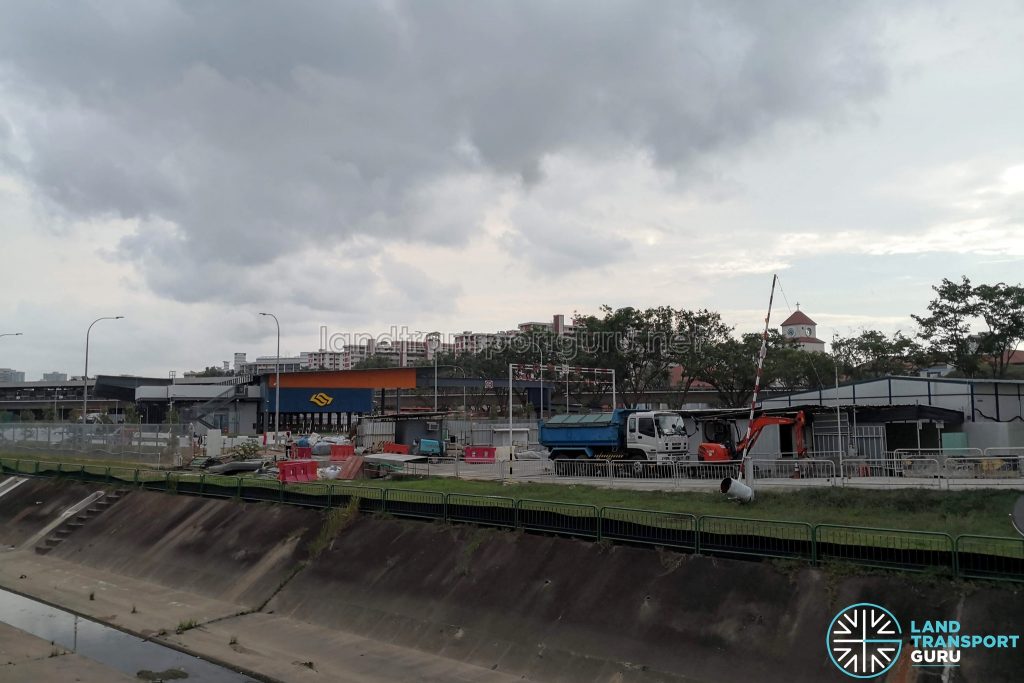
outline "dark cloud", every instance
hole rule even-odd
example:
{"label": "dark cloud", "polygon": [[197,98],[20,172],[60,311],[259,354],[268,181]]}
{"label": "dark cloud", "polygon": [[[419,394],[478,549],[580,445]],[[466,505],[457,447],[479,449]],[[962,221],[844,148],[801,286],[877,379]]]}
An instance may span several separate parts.
{"label": "dark cloud", "polygon": [[[660,166],[682,171],[704,157],[740,148],[782,124],[838,121],[886,89],[886,75],[870,4],[777,2],[351,2],[65,3],[35,1],[7,3],[0,31],[0,125],[0,162],[29,181],[39,195],[73,219],[112,215],[141,219],[139,231],[120,246],[122,257],[134,260],[156,293],[186,301],[212,299],[235,303],[257,300],[287,256],[350,242],[369,254],[384,252],[390,240],[459,246],[477,232],[492,199],[470,190],[460,200],[459,183],[480,175],[529,188],[544,181],[543,159],[557,153],[600,156],[642,149]],[[586,242],[585,262],[605,262],[623,254],[624,240],[607,236]],[[512,248],[528,250],[549,243],[544,231],[526,227],[508,241]],[[536,252],[556,266],[565,265],[553,250]],[[283,288],[297,304],[304,299],[299,287]],[[427,278],[404,293],[413,294],[432,284]]]}

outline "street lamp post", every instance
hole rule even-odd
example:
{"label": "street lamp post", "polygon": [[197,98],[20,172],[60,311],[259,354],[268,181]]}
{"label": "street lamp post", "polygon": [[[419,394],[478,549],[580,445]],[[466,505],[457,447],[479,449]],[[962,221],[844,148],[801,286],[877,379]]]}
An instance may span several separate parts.
{"label": "street lamp post", "polygon": [[432,351],[434,363],[434,397],[433,408],[434,412],[438,412],[438,353],[440,345],[439,340],[439,333],[436,332],[431,335],[433,339],[433,349]]}
{"label": "street lamp post", "polygon": [[280,377],[280,326],[277,317],[273,313],[260,312],[258,315],[272,317],[275,322],[277,333],[277,343],[275,361],[275,419],[274,426],[275,435],[274,439],[275,445],[279,445],[279,417]]}
{"label": "street lamp post", "polygon": [[838,333],[834,331],[832,354],[835,372],[835,388],[836,396],[835,405],[837,425],[837,437],[839,456],[841,462],[846,451],[843,445],[841,425],[841,416],[839,390],[838,358],[835,351],[835,343],[838,337]]}
{"label": "street lamp post", "polygon": [[82,420],[83,426],[86,422],[87,416],[88,376],[89,340],[92,327],[98,322],[102,320],[116,320],[123,319],[125,316],[114,316],[112,317],[102,317],[95,320],[91,323],[87,329],[85,352],[85,369],[83,377],[83,407]]}

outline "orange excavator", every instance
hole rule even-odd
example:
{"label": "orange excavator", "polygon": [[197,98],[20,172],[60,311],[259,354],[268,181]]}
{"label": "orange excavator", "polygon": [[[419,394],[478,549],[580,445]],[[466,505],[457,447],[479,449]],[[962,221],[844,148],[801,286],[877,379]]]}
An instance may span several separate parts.
{"label": "orange excavator", "polygon": [[793,417],[763,415],[755,417],[750,427],[749,436],[736,442],[733,435],[733,423],[717,420],[707,425],[714,428],[711,436],[705,428],[705,438],[711,439],[698,445],[698,458],[699,462],[726,462],[739,460],[746,449],[752,447],[765,427],[771,425],[794,426],[795,449],[798,458],[808,457],[804,439],[804,428],[806,424],[806,414],[801,410]]}

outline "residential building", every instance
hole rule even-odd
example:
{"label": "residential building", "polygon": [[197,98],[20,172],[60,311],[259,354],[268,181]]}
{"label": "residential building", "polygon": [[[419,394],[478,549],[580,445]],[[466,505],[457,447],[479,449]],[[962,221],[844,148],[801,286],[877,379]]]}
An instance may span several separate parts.
{"label": "residential building", "polygon": [[25,374],[26,373],[9,368],[0,368],[0,382],[9,383],[20,383],[25,382]]}
{"label": "residential building", "polygon": [[43,373],[42,378],[42,382],[65,382],[69,379],[67,373],[57,372],[51,372],[47,373]]}

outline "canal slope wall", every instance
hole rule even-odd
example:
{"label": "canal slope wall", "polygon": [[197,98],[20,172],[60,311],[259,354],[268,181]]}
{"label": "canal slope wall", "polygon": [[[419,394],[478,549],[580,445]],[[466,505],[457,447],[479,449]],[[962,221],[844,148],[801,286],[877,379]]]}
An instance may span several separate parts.
{"label": "canal slope wall", "polygon": [[[814,569],[781,563],[727,560],[619,545],[439,523],[330,513],[272,504],[252,504],[133,490],[51,551],[54,557],[119,575],[234,602],[312,624],[326,631],[345,631],[536,681],[685,681],[693,683],[809,682],[850,680],[833,667],[824,649],[825,633],[832,616],[845,605],[866,601],[886,605],[907,627],[911,619],[959,619],[971,632],[1020,633],[1024,598],[1018,587],[957,583],[937,578],[870,574]],[[29,537],[49,522],[43,509],[59,515],[60,504],[71,505],[98,487],[33,479],[0,499],[0,542]],[[950,681],[1017,681],[1024,666],[1024,650],[989,653],[967,651]],[[941,672],[923,672],[903,662],[881,681],[942,681]]]}

